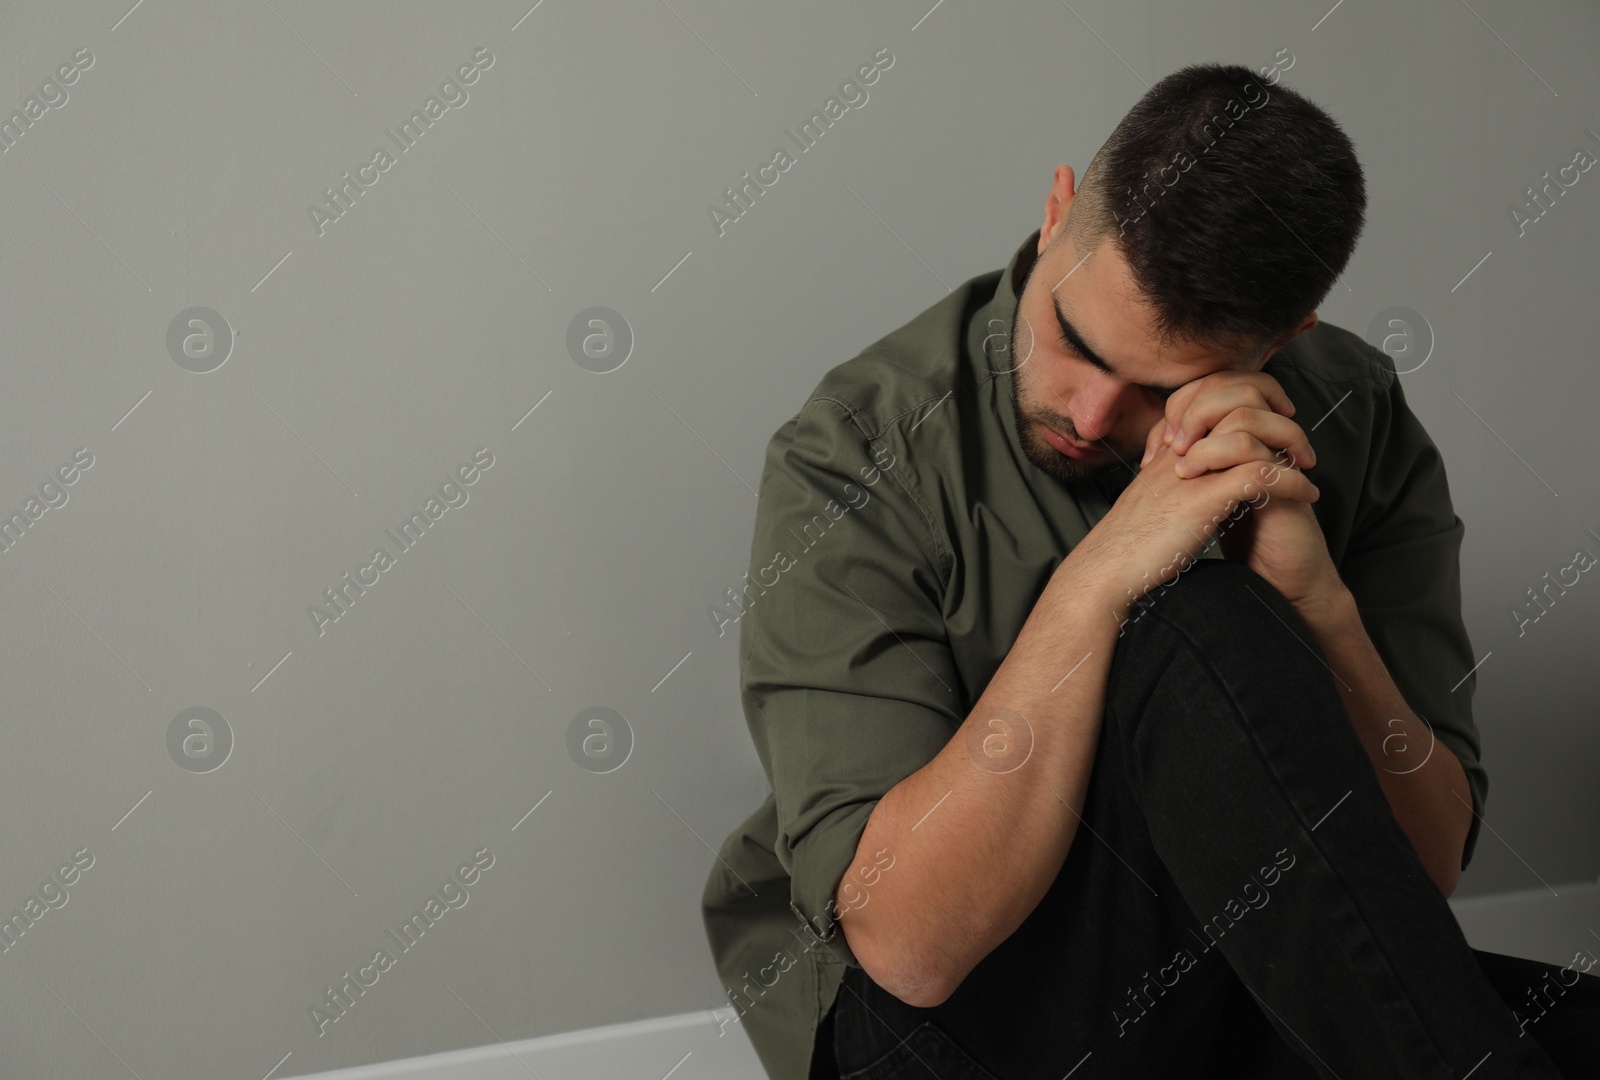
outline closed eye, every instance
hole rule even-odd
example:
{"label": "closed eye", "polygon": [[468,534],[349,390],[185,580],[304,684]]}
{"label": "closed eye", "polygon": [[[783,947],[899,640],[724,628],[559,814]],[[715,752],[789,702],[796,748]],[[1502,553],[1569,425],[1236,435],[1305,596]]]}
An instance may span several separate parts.
{"label": "closed eye", "polygon": [[[1140,385],[1140,389],[1151,395],[1158,401],[1165,401],[1179,388],[1165,388]],[[1081,360],[1089,362],[1072,344],[1063,333],[1058,333],[1058,341],[1065,352]]]}

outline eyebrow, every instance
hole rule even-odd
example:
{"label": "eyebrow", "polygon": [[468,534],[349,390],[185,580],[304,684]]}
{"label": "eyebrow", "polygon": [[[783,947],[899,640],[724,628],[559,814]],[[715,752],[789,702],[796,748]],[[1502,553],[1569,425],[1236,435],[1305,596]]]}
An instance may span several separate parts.
{"label": "eyebrow", "polygon": [[[1059,298],[1053,291],[1050,293],[1053,310],[1062,334],[1072,349],[1094,366],[1102,371],[1115,376],[1119,375],[1106,361],[1090,348],[1062,310]],[[1171,387],[1148,384],[1136,384],[1148,389],[1170,395],[1186,383]]]}

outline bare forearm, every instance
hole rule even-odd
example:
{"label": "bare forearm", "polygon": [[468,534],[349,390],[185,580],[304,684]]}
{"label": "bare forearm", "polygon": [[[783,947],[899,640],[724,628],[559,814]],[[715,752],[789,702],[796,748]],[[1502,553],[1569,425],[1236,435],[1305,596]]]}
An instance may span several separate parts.
{"label": "bare forearm", "polygon": [[1112,612],[1097,600],[1099,594],[1059,571],[1039,600],[1013,646],[961,728],[935,758],[886,793],[869,817],[852,866],[886,853],[894,867],[867,890],[842,883],[836,898],[842,931],[869,976],[908,1003],[928,1008],[943,1001],[978,963],[1013,932],[1038,904],[1057,874],[1076,835],[1099,733],[1105,686],[1118,631]]}
{"label": "bare forearm", "polygon": [[1343,588],[1331,596],[1298,609],[1317,636],[1354,727],[1374,767],[1395,818],[1411,842],[1433,881],[1447,898],[1453,892],[1460,877],[1460,861],[1471,818],[1471,796],[1464,770],[1453,753],[1433,736],[1428,727],[1407,704],[1364,629],[1353,596]]}

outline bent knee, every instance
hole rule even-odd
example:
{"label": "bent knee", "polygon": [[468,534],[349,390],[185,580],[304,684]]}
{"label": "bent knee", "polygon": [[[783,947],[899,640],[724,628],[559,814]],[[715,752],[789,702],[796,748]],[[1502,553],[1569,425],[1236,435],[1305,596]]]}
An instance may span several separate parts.
{"label": "bent knee", "polygon": [[1293,632],[1299,635],[1304,624],[1290,602],[1268,581],[1243,563],[1220,559],[1198,559],[1169,584],[1157,585],[1130,610],[1123,636],[1130,644],[1140,638],[1137,630],[1154,620],[1181,630],[1191,641],[1209,648],[1228,648],[1249,642],[1257,633]]}

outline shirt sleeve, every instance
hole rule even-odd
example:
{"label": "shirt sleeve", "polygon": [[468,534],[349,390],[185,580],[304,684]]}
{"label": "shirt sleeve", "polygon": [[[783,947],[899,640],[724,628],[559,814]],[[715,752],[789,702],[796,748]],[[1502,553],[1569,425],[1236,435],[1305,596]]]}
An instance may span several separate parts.
{"label": "shirt sleeve", "polygon": [[1431,728],[1436,741],[1453,752],[1463,767],[1471,793],[1473,816],[1464,845],[1461,867],[1469,865],[1478,837],[1489,780],[1480,759],[1480,741],[1471,708],[1477,662],[1462,618],[1459,558],[1465,523],[1454,513],[1441,454],[1408,405],[1391,362],[1375,394],[1370,454],[1350,540],[1338,570],[1356,601],[1366,631],[1407,703]]}
{"label": "shirt sleeve", "polygon": [[871,903],[870,881],[892,871],[892,851],[852,866],[869,815],[882,795],[936,756],[964,720],[963,695],[941,611],[948,552],[918,497],[904,438],[896,426],[869,438],[850,404],[817,395],[768,443],[755,524],[746,610],[741,619],[741,695],[745,716],[774,792],[778,823],[775,855],[790,876],[790,909],[840,962],[861,966],[838,929],[839,910],[833,898],[844,874],[862,870],[858,893]]}

